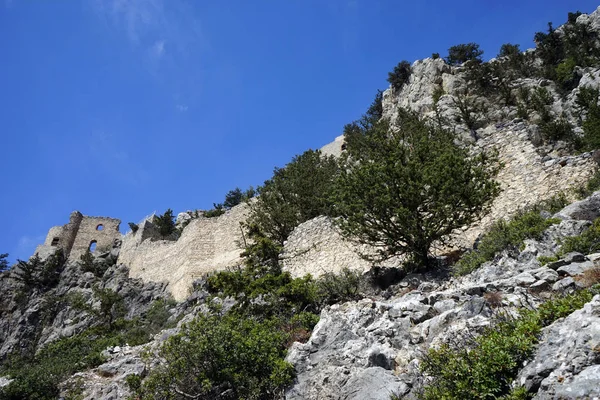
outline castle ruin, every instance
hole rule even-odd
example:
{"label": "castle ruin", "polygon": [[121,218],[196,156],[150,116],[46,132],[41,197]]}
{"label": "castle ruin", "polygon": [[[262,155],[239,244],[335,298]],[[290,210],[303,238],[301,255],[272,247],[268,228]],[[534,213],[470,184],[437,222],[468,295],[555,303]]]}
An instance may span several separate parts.
{"label": "castle ruin", "polygon": [[71,212],[69,223],[62,226],[51,227],[44,243],[36,248],[36,254],[43,258],[55,252],[57,248],[62,249],[66,258],[70,260],[78,260],[88,249],[93,252],[99,252],[108,251],[112,248],[115,241],[121,238],[121,233],[119,232],[120,220],[115,218],[85,216],[78,211]]}

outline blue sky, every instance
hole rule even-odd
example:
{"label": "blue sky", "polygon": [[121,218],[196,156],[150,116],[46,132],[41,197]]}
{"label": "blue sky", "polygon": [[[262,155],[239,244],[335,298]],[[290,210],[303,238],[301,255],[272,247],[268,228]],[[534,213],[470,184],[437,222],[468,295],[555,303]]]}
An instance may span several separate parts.
{"label": "blue sky", "polygon": [[358,118],[370,103],[377,89],[387,88],[386,75],[401,59],[412,61],[446,51],[452,45],[473,41],[480,44],[488,58],[494,56],[502,43],[510,42],[531,48],[534,31],[545,30],[547,22],[564,23],[568,11],[592,12],[600,3],[583,0],[428,1],[374,0],[239,0],[235,1],[131,0],[50,1],[34,0],[0,0],[0,136],[1,162],[0,253],[9,252],[11,261],[30,256],[52,226],[65,224],[71,211],[78,210],[87,215],[120,217],[122,231],[153,211],[207,209],[233,187],[257,186],[270,176],[274,166],[281,166],[306,149],[321,147],[341,133],[344,124]]}

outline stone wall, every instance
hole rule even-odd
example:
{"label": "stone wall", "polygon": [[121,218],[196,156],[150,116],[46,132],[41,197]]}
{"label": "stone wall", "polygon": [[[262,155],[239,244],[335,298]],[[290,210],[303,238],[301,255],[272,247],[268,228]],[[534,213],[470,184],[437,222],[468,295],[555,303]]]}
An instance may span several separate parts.
{"label": "stone wall", "polygon": [[43,258],[55,252],[57,248],[62,249],[65,255],[69,260],[76,261],[89,249],[92,243],[95,243],[96,251],[100,251],[111,248],[116,239],[120,239],[121,235],[119,231],[120,220],[106,217],[96,217],[84,216],[78,211],[71,212],[69,223],[62,226],[51,227],[44,243],[36,248],[36,254]]}
{"label": "stone wall", "polygon": [[246,219],[249,209],[248,204],[242,204],[235,207],[218,217],[212,218],[201,217],[193,220],[184,228],[180,238],[176,241],[156,240],[145,234],[147,222],[141,223],[139,230],[135,233],[131,232],[124,236],[118,262],[130,267],[130,277],[159,282],[164,281],[169,282],[169,289],[177,301],[185,299],[194,280],[209,272],[220,270],[239,264],[244,240],[240,225]]}
{"label": "stone wall", "polygon": [[121,233],[119,232],[120,220],[106,217],[94,217],[84,216],[80,224],[71,250],[69,256],[70,259],[77,260],[88,250],[93,243],[95,243],[95,253],[109,251],[117,239],[121,239]]}

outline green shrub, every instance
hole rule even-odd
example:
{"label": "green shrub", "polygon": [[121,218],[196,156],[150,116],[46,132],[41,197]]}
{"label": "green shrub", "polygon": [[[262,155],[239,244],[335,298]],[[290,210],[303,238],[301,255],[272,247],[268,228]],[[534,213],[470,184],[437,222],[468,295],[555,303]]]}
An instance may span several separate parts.
{"label": "green shrub", "polygon": [[454,46],[450,47],[448,51],[448,55],[446,58],[446,62],[451,65],[457,65],[462,64],[466,62],[481,63],[482,61],[481,56],[484,54],[483,50],[480,50],[479,45],[475,43],[469,43],[465,44],[461,44]]}
{"label": "green shrub", "polygon": [[0,254],[0,273],[5,271],[9,269],[9,265],[7,260],[8,254],[9,253],[2,253],[4,254]]}
{"label": "green shrub", "polygon": [[388,73],[388,81],[391,85],[394,90],[397,91],[401,90],[404,85],[408,82],[412,71],[410,62],[404,60],[399,63],[394,67],[393,71]]}
{"label": "green shrub", "polygon": [[134,234],[139,230],[139,226],[136,224],[132,222],[129,222],[128,224],[133,234],[134,232]]}
{"label": "green shrub", "polygon": [[279,244],[283,244],[293,229],[301,223],[321,215],[329,215],[332,205],[329,196],[336,175],[339,167],[336,159],[331,156],[323,156],[320,151],[309,150],[302,154],[293,158],[291,162],[283,168],[276,168],[272,178],[264,182],[264,185],[258,188],[259,197],[252,205],[248,222],[259,227],[266,237]]}
{"label": "green shrub", "polygon": [[521,53],[520,46],[517,44],[506,43],[501,46],[501,47],[499,52],[497,56],[498,58],[505,57],[510,58],[519,56]]}
{"label": "green shrub", "polygon": [[176,231],[175,221],[175,217],[172,209],[168,209],[164,214],[160,215],[155,218],[154,223],[158,229],[160,235],[164,238],[168,237]]}
{"label": "green shrub", "polygon": [[596,289],[581,291],[571,295],[548,301],[537,310],[521,310],[520,317],[514,319],[509,317],[496,323],[487,329],[479,336],[466,343],[445,344],[436,349],[431,349],[421,364],[422,371],[431,377],[431,381],[425,388],[422,399],[491,399],[505,398],[510,399],[519,399],[526,398],[526,392],[521,388],[511,390],[511,385],[523,363],[532,355],[538,342],[541,329],[558,319],[566,316],[579,309],[592,298]]}
{"label": "green shrub", "polygon": [[[161,304],[151,308],[149,312],[140,319],[128,320],[119,318],[108,324],[102,323],[72,337],[58,339],[31,356],[10,357],[0,365],[0,375],[8,375],[15,380],[0,391],[0,400],[35,399],[39,400],[54,399],[58,398],[58,384],[77,372],[96,367],[106,361],[102,353],[107,347],[122,346],[127,343],[133,346],[147,343],[153,335],[164,329],[166,325],[160,325],[160,321],[166,321],[162,318],[156,318],[156,308],[174,304],[161,299]],[[104,300],[105,304],[111,303]]]}
{"label": "green shrub", "polygon": [[25,293],[29,293],[34,289],[38,289],[44,291],[51,289],[59,282],[60,276],[65,264],[65,257],[62,249],[59,249],[43,262],[37,253],[27,261],[18,260],[17,265],[11,269],[11,278],[17,281],[21,284],[21,290]]}
{"label": "green shrub", "polygon": [[561,221],[557,219],[546,219],[540,213],[539,209],[535,209],[531,211],[519,213],[509,221],[501,220],[492,225],[488,232],[482,236],[475,250],[465,254],[461,260],[453,266],[453,273],[458,276],[467,274],[480,267],[483,263],[493,260],[496,255],[502,251],[507,249],[520,247],[525,239],[539,239],[545,230],[550,226]]}
{"label": "green shrub", "polygon": [[556,68],[556,78],[562,89],[566,91],[569,91],[576,87],[579,82],[579,75],[574,71],[577,65],[575,60],[573,57],[569,57],[560,63]]}
{"label": "green shrub", "polygon": [[572,237],[568,237],[564,239],[560,250],[559,255],[563,255],[572,252],[578,252],[584,254],[588,254],[596,252],[600,250],[600,217],[594,221],[592,225],[579,235]]}
{"label": "green shrub", "polygon": [[580,119],[585,114],[585,119],[582,123],[582,127],[584,132],[582,140],[582,149],[588,151],[594,150],[600,148],[600,107],[598,104],[600,96],[600,90],[588,87],[582,87],[576,97],[576,103],[579,108]]}
{"label": "green shrub", "polygon": [[597,169],[589,180],[583,185],[575,189],[575,193],[579,199],[583,199],[591,195],[596,191],[600,190],[600,170]]}
{"label": "green shrub", "polygon": [[278,321],[270,320],[256,321],[252,319],[240,318],[232,314],[223,315],[200,316],[182,328],[180,333],[168,339],[161,349],[160,354],[165,360],[167,364],[154,369],[143,383],[138,393],[143,399],[177,399],[194,398],[249,399],[274,398],[281,394],[284,387],[293,382],[294,370],[290,364],[284,361],[285,353],[286,336],[278,327]]}
{"label": "green shrub", "polygon": [[380,249],[374,258],[383,259],[405,254],[412,258],[413,266],[426,267],[429,263],[429,250],[433,243],[444,239],[455,229],[471,223],[484,214],[492,200],[499,193],[498,185],[492,178],[498,166],[494,155],[484,154],[471,157],[466,149],[456,144],[454,135],[450,132],[432,127],[416,115],[406,110],[400,110],[395,126],[399,129],[390,135],[388,122],[381,122],[360,133],[361,137],[355,137],[352,146],[348,143],[345,165],[341,168],[332,198],[335,212],[341,217],[336,220],[343,234]]}
{"label": "green shrub", "polygon": [[432,54],[431,58],[435,60],[440,58],[440,54],[438,53],[432,53]]}
{"label": "green shrub", "polygon": [[562,117],[562,118],[557,119],[546,122],[541,122],[539,125],[543,138],[548,141],[552,141],[565,140],[563,141],[573,142],[574,138],[573,131],[573,127],[566,118]]}
{"label": "green shrub", "polygon": [[213,209],[205,211],[204,211],[202,215],[207,218],[213,218],[218,217],[222,215],[226,212],[224,205],[220,203],[219,204],[213,203]]}
{"label": "green shrub", "polygon": [[460,115],[457,119],[457,122],[462,122],[471,130],[475,130],[479,128],[484,124],[485,118],[485,108],[482,103],[477,97],[465,94],[458,94],[452,97],[453,105],[458,108]]}
{"label": "green shrub", "polygon": [[541,265],[545,265],[559,260],[558,256],[554,255],[555,256],[541,256],[537,258]]}
{"label": "green shrub", "polygon": [[97,277],[102,277],[106,271],[109,267],[108,263],[98,260],[96,260],[90,250],[88,249],[85,253],[81,255],[79,264],[82,272],[91,272]]}
{"label": "green shrub", "polygon": [[359,300],[362,297],[360,292],[362,280],[360,272],[353,271],[345,267],[339,274],[330,273],[326,273],[323,275],[316,281],[319,297],[321,301],[327,304],[332,304],[342,302]]}

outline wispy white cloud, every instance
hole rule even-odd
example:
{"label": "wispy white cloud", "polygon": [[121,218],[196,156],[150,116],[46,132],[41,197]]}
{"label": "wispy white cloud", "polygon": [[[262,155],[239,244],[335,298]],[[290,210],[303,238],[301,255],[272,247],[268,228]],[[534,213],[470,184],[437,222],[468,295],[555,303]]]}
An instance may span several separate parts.
{"label": "wispy white cloud", "polygon": [[98,17],[107,22],[108,27],[124,37],[131,47],[133,52],[138,55],[149,73],[154,76],[161,85],[165,85],[174,93],[180,94],[193,86],[190,82],[196,83],[204,59],[203,54],[209,46],[201,28],[201,24],[194,9],[195,3],[178,0],[94,0],[94,9]]}
{"label": "wispy white cloud", "polygon": [[118,138],[114,135],[103,132],[93,132],[87,139],[89,159],[97,168],[102,168],[104,173],[109,174],[113,179],[138,186],[146,183],[149,179],[149,174],[144,168],[141,162],[132,157],[128,151],[120,147]]}
{"label": "wispy white cloud", "polygon": [[157,40],[154,44],[151,49],[151,53],[154,57],[158,59],[158,58],[162,57],[165,51],[165,41],[163,40]]}
{"label": "wispy white cloud", "polygon": [[177,104],[176,106],[177,110],[181,112],[185,112],[187,111],[189,107],[187,105],[181,104]]}
{"label": "wispy white cloud", "polygon": [[19,238],[15,252],[15,257],[22,259],[26,259],[33,254],[37,246],[43,243],[45,239],[45,235],[24,235]]}

